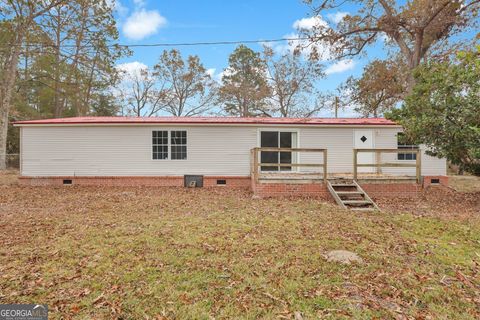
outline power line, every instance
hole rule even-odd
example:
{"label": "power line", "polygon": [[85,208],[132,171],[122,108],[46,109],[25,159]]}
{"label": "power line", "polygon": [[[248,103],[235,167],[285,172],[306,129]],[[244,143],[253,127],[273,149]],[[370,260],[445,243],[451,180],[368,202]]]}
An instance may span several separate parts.
{"label": "power line", "polygon": [[[192,46],[199,46],[222,45],[249,44],[267,43],[271,43],[291,41],[296,41],[311,40],[311,37],[298,37],[294,38],[279,38],[259,40],[247,40],[225,41],[215,41],[207,42],[209,41],[199,42],[191,42],[169,43],[162,43],[140,44],[109,44],[105,47],[122,47],[126,48],[145,47],[169,47]],[[49,43],[28,43],[26,44],[16,45],[24,47],[26,46],[31,47],[41,46],[48,47],[56,47],[56,45]],[[76,45],[71,45],[65,44],[59,46],[63,48],[76,47]],[[84,48],[95,48],[95,45],[91,44],[92,45],[86,45],[80,47]]]}
{"label": "power line", "polygon": [[132,47],[155,47],[188,46],[211,45],[224,45],[241,44],[264,43],[269,43],[291,41],[295,41],[308,40],[312,38],[306,37],[299,37],[297,38],[279,38],[275,39],[255,40],[231,41],[226,41],[204,42],[168,43],[141,44],[119,44],[118,46],[131,48]]}

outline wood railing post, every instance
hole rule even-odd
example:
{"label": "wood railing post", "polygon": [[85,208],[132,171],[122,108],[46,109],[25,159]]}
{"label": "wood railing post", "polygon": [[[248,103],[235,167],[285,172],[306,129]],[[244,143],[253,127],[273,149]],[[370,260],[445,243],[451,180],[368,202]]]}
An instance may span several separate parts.
{"label": "wood railing post", "polygon": [[416,153],[416,176],[417,184],[420,184],[421,182],[421,153],[419,148]]}
{"label": "wood railing post", "polygon": [[353,179],[356,180],[357,180],[357,151],[358,153],[357,149],[353,149]]}
{"label": "wood railing post", "polygon": [[326,148],[323,152],[323,178],[325,185],[327,182],[327,164],[328,154]]}
{"label": "wood railing post", "polygon": [[255,168],[254,157],[255,150],[253,147],[250,151],[250,173],[252,180],[254,177],[254,173],[255,169],[253,168]]}
{"label": "wood railing post", "polygon": [[253,151],[253,178],[256,183],[258,183],[259,161],[258,163],[258,153],[259,149],[258,148],[254,148]]}
{"label": "wood railing post", "polygon": [[377,166],[376,169],[376,173],[377,175],[382,173],[381,164],[381,151],[377,150],[375,153],[376,162]]}

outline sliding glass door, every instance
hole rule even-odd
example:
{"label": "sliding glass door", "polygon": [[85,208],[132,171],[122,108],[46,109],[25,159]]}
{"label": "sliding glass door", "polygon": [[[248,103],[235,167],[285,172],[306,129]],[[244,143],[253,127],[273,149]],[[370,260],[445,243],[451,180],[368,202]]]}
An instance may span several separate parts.
{"label": "sliding glass door", "polygon": [[[261,131],[260,137],[260,141],[261,147],[286,148],[296,148],[296,132],[268,131]],[[262,151],[260,157],[261,163],[274,164],[289,164],[294,163],[294,155],[290,152]],[[291,171],[293,167],[287,166],[277,166],[274,165],[270,166],[262,166],[261,169],[263,171]]]}

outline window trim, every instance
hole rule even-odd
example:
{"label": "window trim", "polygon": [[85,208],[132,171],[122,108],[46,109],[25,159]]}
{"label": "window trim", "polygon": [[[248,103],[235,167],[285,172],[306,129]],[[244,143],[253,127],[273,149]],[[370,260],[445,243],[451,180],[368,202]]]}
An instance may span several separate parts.
{"label": "window trim", "polygon": [[[295,139],[296,145],[294,148],[301,148],[300,143],[300,129],[294,128],[289,128],[275,127],[271,128],[265,127],[267,128],[263,127],[262,128],[258,128],[257,133],[257,145],[260,149],[261,145],[261,133],[265,131],[268,132],[286,132],[295,133],[296,137]],[[298,163],[300,163],[300,153],[296,152],[292,152],[292,162],[293,164]],[[291,167],[291,171],[283,171],[286,172],[295,172],[299,171],[299,167],[295,166],[296,167]],[[260,172],[265,173],[277,173],[282,171],[264,171],[260,169],[259,173]],[[280,134],[279,137],[280,139]]]}
{"label": "window trim", "polygon": [[[405,161],[412,161],[412,162],[416,161],[416,154],[412,153],[407,153],[397,152],[396,155],[396,161],[404,162]],[[397,144],[397,149],[400,150],[402,149],[407,150],[419,150],[420,148],[420,146],[419,145],[415,145],[399,144],[399,136],[403,134],[403,132],[398,132],[396,136]],[[400,155],[402,155],[405,157],[409,155],[412,155],[412,159],[408,159],[404,158],[405,159],[400,159]]]}
{"label": "window trim", "polygon": [[[189,140],[189,130],[181,128],[155,128],[157,129],[152,129],[150,132],[150,157],[151,161],[183,161],[188,160]],[[172,144],[171,143],[171,131],[185,131],[186,133],[186,158],[184,159],[172,159],[171,156],[172,153],[171,148]],[[167,143],[168,151],[168,155],[166,159],[154,159],[153,156],[153,132],[155,131],[166,131],[168,132]]]}
{"label": "window trim", "polygon": [[[170,130],[169,133],[169,147],[170,159],[173,160],[187,160],[188,158],[188,146],[187,148],[188,140],[188,134],[186,130]],[[185,144],[173,144],[172,141],[172,132],[185,132]],[[185,147],[185,158],[179,158],[173,159],[173,150],[172,152],[173,146],[180,147]],[[184,137],[180,137],[181,140]]]}
{"label": "window trim", "polygon": [[[151,133],[151,145],[150,149],[151,155],[151,159],[155,161],[162,160],[169,160],[170,151],[169,148],[169,130],[161,129],[157,129],[159,130],[152,130]],[[167,145],[166,143],[167,149],[167,158],[161,159],[155,159],[154,156],[153,147],[158,146],[160,145],[155,145],[153,142],[153,133],[156,132],[162,132],[165,131],[167,132]],[[161,145],[164,146],[166,145]]]}

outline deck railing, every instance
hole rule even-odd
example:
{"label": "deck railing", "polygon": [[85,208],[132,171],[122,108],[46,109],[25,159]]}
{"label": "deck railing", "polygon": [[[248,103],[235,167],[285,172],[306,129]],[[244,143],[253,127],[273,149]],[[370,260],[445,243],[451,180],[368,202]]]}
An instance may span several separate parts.
{"label": "deck railing", "polygon": [[[280,169],[283,167],[292,168],[319,168],[318,172],[326,184],[328,173],[328,167],[327,160],[328,156],[327,149],[295,148],[258,147],[251,149],[251,173],[254,180],[258,182],[262,167],[276,167]],[[358,174],[359,168],[376,168],[379,174],[382,168],[415,168],[415,175],[417,183],[421,183],[421,154],[420,150],[393,149],[353,149],[353,179],[358,181]],[[261,163],[261,152],[274,152],[305,153],[322,153],[322,163],[305,163],[290,161],[293,163],[282,163],[278,162],[272,163]],[[393,154],[416,154],[415,163],[406,161],[398,162],[382,162],[381,159],[382,154]],[[373,153],[375,158],[372,157],[372,163],[359,163],[358,158],[358,153]],[[279,170],[278,173],[287,173],[288,171]]]}
{"label": "deck railing", "polygon": [[[415,168],[416,172],[415,176],[416,176],[417,183],[421,183],[421,153],[419,149],[414,150],[398,149],[353,149],[353,170],[354,168],[353,176],[356,181],[358,177],[358,168],[363,167],[377,168],[377,172],[381,172],[381,168],[402,168],[407,167]],[[397,162],[393,163],[383,163],[380,161],[382,153],[395,153],[398,155],[399,153],[404,154],[416,154],[415,163],[401,163]],[[359,164],[358,161],[358,153],[365,153],[367,152],[375,154],[375,163]]]}
{"label": "deck railing", "polygon": [[[296,148],[285,148],[263,147],[258,147],[251,149],[252,166],[252,176],[258,183],[259,173],[262,167],[315,167],[322,168],[323,179],[326,184],[327,178],[327,149]],[[261,157],[258,156],[262,152],[279,152],[300,153],[304,152],[307,153],[322,153],[323,157],[323,163],[301,163],[297,162],[287,163],[260,163]],[[278,171],[281,173],[285,173],[285,171]]]}

